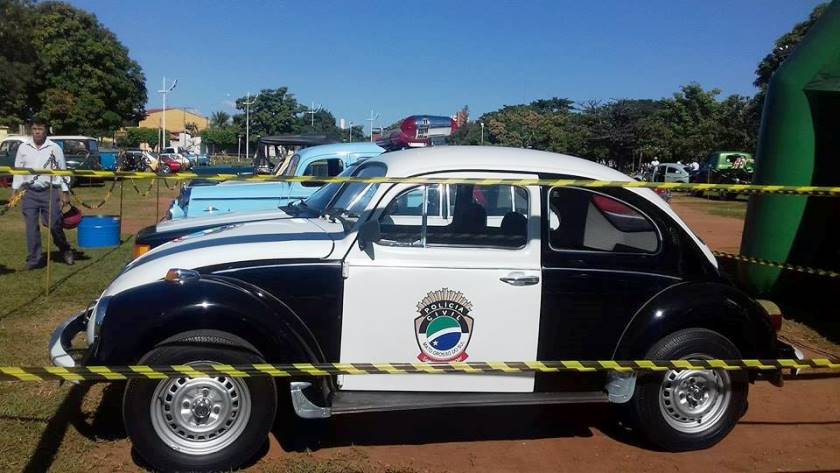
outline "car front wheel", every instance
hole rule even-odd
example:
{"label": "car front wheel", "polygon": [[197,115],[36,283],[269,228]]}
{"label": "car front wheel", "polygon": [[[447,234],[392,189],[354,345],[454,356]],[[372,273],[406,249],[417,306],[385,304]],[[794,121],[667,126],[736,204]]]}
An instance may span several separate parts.
{"label": "car front wheel", "polygon": [[[126,430],[138,454],[155,470],[168,471],[225,471],[235,469],[251,459],[265,443],[275,417],[277,396],[274,381],[270,378],[239,378],[215,375],[207,378],[178,377],[159,381],[130,380],[127,385],[123,402],[123,416]],[[185,344],[159,346],[140,359],[140,365],[244,364],[265,363],[257,354],[235,347],[206,346]]]}
{"label": "car front wheel", "polygon": [[[744,372],[720,370],[669,370],[663,373],[648,373],[640,375],[633,398],[625,406],[632,422],[648,440],[659,447],[669,451],[682,451],[703,449],[713,446],[729,433],[746,410],[748,391],[748,380]],[[705,329],[685,329],[672,334],[659,341],[648,351],[646,359],[655,360],[698,359],[741,359],[741,353],[727,338],[713,331]]]}

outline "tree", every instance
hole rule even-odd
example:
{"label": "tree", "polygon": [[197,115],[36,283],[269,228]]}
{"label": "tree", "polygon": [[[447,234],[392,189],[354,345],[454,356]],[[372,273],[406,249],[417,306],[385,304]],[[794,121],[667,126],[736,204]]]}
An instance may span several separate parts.
{"label": "tree", "polygon": [[160,138],[160,130],[153,128],[131,127],[126,129],[125,136],[119,140],[119,146],[124,147],[139,147],[141,144],[145,143],[154,149],[158,145]]}
{"label": "tree", "polygon": [[335,118],[333,114],[327,110],[323,109],[319,109],[311,115],[307,113],[301,115],[296,120],[294,131],[301,134],[326,135],[331,140],[341,140],[341,130],[337,127]]}
{"label": "tree", "polygon": [[232,148],[238,144],[239,129],[230,125],[221,127],[211,127],[202,131],[201,133],[202,141],[212,147],[211,152],[213,154],[220,150],[227,150]]}
{"label": "tree", "polygon": [[798,44],[803,39],[810,29],[828,8],[829,4],[825,3],[815,7],[808,19],[795,25],[792,30],[778,38],[775,42],[772,51],[763,58],[756,68],[756,78],[753,84],[765,92],[773,74],[781,65],[793,52]]}
{"label": "tree", "polygon": [[212,113],[210,119],[210,123],[211,127],[215,127],[220,128],[229,125],[231,120],[231,115],[223,111],[217,111]]}
{"label": "tree", "polygon": [[[250,128],[251,140],[255,141],[260,137],[294,132],[297,124],[298,115],[305,110],[297,101],[293,94],[288,93],[288,87],[280,87],[276,89],[264,89],[256,96],[249,97],[253,103],[250,107]],[[244,113],[234,116],[234,123],[244,130],[246,118],[245,114],[247,97],[241,97],[236,100],[236,108]]]}
{"label": "tree", "polygon": [[139,65],[129,57],[128,51],[111,32],[102,25],[93,15],[63,3],[45,2],[29,8],[37,23],[31,33],[32,44],[38,54],[35,66],[37,80],[35,86],[38,92],[28,98],[33,110],[49,119],[56,132],[77,132],[87,134],[99,134],[113,131],[123,122],[137,121],[145,114],[144,107],[147,97],[145,78]]}
{"label": "tree", "polygon": [[32,43],[31,36],[33,25],[33,18],[30,11],[31,3],[27,0],[0,0],[0,68],[0,125],[12,125],[22,123],[31,117],[33,111],[30,98],[34,81],[34,71],[37,55]]}
{"label": "tree", "polygon": [[718,121],[718,103],[716,98],[720,93],[719,89],[704,90],[698,83],[692,83],[681,87],[680,92],[674,93],[673,98],[662,101],[661,117],[671,131],[672,140],[670,144],[671,158],[685,160],[700,159],[710,151],[719,148],[717,136],[720,125]]}

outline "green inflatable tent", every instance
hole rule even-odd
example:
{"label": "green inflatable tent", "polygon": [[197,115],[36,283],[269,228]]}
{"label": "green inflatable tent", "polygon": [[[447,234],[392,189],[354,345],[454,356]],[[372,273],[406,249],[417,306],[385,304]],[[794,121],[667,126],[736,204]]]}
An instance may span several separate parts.
{"label": "green inflatable tent", "polygon": [[[758,145],[754,184],[840,186],[840,1],[835,0],[815,24],[794,52],[774,74],[770,83],[764,107]],[[840,271],[840,197],[761,195],[751,197],[746,217],[741,250],[744,255],[826,269]],[[840,307],[837,303],[840,292],[840,280],[751,265],[740,265],[739,280],[756,295],[770,298],[780,303],[789,312],[789,308],[804,309],[810,314],[823,318],[830,315],[833,320],[822,320],[840,328]]]}

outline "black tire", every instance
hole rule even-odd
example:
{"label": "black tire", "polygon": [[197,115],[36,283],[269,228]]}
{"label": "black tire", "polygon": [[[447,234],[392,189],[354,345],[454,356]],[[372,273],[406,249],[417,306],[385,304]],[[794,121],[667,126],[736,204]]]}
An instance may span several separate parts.
{"label": "black tire", "polygon": [[[688,418],[678,419],[681,413],[666,403],[679,396],[675,381],[671,383],[671,376],[687,376],[692,372],[684,371],[660,373],[647,373],[639,376],[634,394],[630,401],[620,407],[633,426],[650,442],[667,451],[684,451],[705,449],[715,445],[730,432],[746,410],[748,393],[748,380],[744,372],[736,371],[728,372],[721,370],[716,376],[728,376],[730,398],[706,426],[701,427],[699,422],[693,427],[701,430],[694,432],[686,432],[674,427],[672,423],[686,425],[688,430],[692,428]],[[662,339],[649,349],[645,358],[653,360],[669,360],[689,358],[699,355],[706,358],[721,359],[740,359],[741,355],[736,346],[725,337],[716,332],[705,329],[693,328],[676,332]],[[687,378],[681,378],[686,382],[695,382]],[[670,384],[664,384],[668,375]]]}
{"label": "black tire", "polygon": [[[130,380],[127,384],[123,401],[123,418],[126,430],[136,451],[153,469],[161,471],[227,471],[236,469],[253,458],[266,441],[274,421],[277,407],[277,393],[274,381],[269,377],[238,378],[244,385],[250,398],[250,411],[246,420],[233,423],[243,426],[237,438],[218,450],[199,454],[184,453],[173,448],[157,432],[153,422],[152,403],[155,399],[155,391],[163,381]],[[169,341],[146,354],[138,363],[145,365],[160,365],[187,364],[200,361],[233,364],[265,363],[263,359],[248,347],[230,345],[230,339],[225,339],[223,343],[198,344],[190,341]]]}

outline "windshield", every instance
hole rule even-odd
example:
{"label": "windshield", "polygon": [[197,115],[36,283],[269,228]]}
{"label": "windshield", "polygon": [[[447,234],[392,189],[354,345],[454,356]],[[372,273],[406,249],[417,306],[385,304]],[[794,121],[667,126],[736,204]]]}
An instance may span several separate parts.
{"label": "windshield", "polygon": [[[353,182],[342,184],[337,196],[327,210],[327,215],[341,218],[346,229],[352,228],[356,223],[379,187],[379,183],[359,183]],[[369,178],[386,176],[386,166],[381,163],[369,163],[360,167],[353,175],[357,177]]]}

